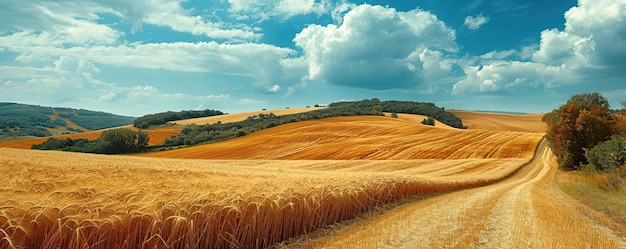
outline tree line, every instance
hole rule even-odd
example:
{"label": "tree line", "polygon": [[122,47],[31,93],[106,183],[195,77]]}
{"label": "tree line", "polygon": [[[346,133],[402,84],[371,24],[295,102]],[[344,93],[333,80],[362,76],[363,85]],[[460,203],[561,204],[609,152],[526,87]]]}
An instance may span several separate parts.
{"label": "tree line", "polygon": [[[467,127],[463,125],[462,120],[452,113],[445,111],[445,109],[437,106],[433,103],[426,102],[404,101],[391,100],[387,101],[381,101],[374,97],[373,99],[350,102],[339,102],[331,104],[330,107],[348,104],[354,104],[360,108],[367,109],[378,108],[381,112],[399,113],[414,114],[427,116],[433,119],[435,119],[445,124],[455,128],[466,129]],[[427,119],[426,121],[430,125],[435,125],[432,121]]]}
{"label": "tree line", "polygon": [[585,167],[591,167],[596,170],[608,170],[620,168],[626,163],[626,103],[623,110],[611,110],[608,100],[599,93],[585,93],[572,96],[567,102],[551,112],[544,115],[542,119],[548,126],[547,138],[553,151],[557,157],[557,161],[561,169],[568,170],[579,170]]}
{"label": "tree line", "polygon": [[147,132],[139,130],[138,131],[125,128],[118,128],[103,131],[98,139],[92,141],[85,139],[70,139],[72,138],[62,139],[50,138],[42,144],[33,145],[31,149],[48,150],[55,150],[90,153],[105,154],[117,154],[134,152],[138,152],[147,147],[149,140],[149,135]]}
{"label": "tree line", "polygon": [[179,135],[166,139],[164,145],[166,146],[193,145],[201,143],[216,141],[221,141],[245,135],[257,131],[285,124],[309,120],[314,120],[333,117],[344,116],[360,116],[364,115],[383,116],[384,114],[380,111],[358,105],[354,103],[346,103],[339,105],[334,105],[324,109],[315,110],[308,112],[278,116],[272,113],[253,115],[242,121],[236,122],[223,123],[219,122],[211,124],[199,125],[188,125],[183,128]]}
{"label": "tree line", "polygon": [[[242,121],[225,123],[220,122],[202,125],[187,125],[182,128],[180,133],[165,140],[163,147],[187,146],[210,142],[221,141],[246,135],[256,131],[295,122],[342,116],[360,116],[364,115],[377,116],[384,116],[383,112],[395,112],[417,114],[430,116],[421,123],[428,125],[434,125],[435,121],[431,116],[442,117],[450,126],[463,128],[462,123],[453,113],[444,114],[444,109],[437,107],[431,103],[424,103],[404,101],[388,101],[382,102],[377,99],[366,99],[359,101],[331,103],[327,108],[315,110],[308,112],[278,116],[272,113],[253,115]],[[128,129],[115,129],[105,131],[95,142],[82,139],[75,140],[69,139],[61,140],[52,138],[42,144],[33,146],[34,149],[63,150],[81,152],[102,153],[112,154],[132,152],[141,150],[147,146],[148,134],[142,131],[135,131]],[[170,121],[200,117],[222,115],[222,111],[208,110],[196,111],[166,112],[148,115],[139,118],[134,122],[135,127],[144,128],[156,125],[164,124]]]}
{"label": "tree line", "polygon": [[208,109],[204,110],[185,110],[177,112],[170,111],[152,114],[145,115],[136,119],[133,124],[135,127],[143,129],[149,128],[150,126],[161,125],[171,121],[187,119],[194,118],[214,116],[219,115],[223,115],[224,113],[217,110],[213,110]]}

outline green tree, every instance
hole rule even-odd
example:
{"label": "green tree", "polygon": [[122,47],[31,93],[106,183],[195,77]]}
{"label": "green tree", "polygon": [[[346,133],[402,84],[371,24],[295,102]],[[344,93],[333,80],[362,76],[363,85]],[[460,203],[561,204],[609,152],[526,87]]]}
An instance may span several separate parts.
{"label": "green tree", "polygon": [[117,129],[112,129],[103,131],[98,140],[101,144],[104,153],[124,153],[138,150],[143,148],[147,146],[149,140],[149,136],[146,132],[142,131],[136,131],[131,129],[123,128],[119,128]]}
{"label": "green tree", "polygon": [[380,105],[374,105],[372,108],[373,111],[378,112],[382,112],[382,106]]}

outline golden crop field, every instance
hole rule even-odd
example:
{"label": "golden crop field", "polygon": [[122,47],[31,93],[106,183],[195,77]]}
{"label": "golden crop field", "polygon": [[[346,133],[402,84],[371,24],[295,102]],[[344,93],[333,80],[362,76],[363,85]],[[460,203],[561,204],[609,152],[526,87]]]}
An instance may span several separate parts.
{"label": "golden crop field", "polygon": [[[594,248],[623,247],[615,232],[622,228],[603,219],[601,215],[588,216],[553,188],[552,178],[556,168],[546,146],[541,146],[537,157],[533,158],[542,133],[455,129],[423,126],[413,117],[343,117],[289,124],[250,134],[234,140],[208,145],[164,152],[160,156],[220,159],[159,158],[154,155],[130,156],[114,156],[4,148],[0,151],[0,205],[0,248],[263,248],[267,247],[378,248],[522,247],[547,248],[588,245]],[[380,206],[413,197],[423,197],[436,193],[447,193],[408,203],[356,223],[329,230],[328,226],[357,217]],[[231,159],[224,153],[202,154],[203,150],[230,151]],[[587,236],[577,244],[571,238]]]}
{"label": "golden crop field", "polygon": [[[150,136],[149,144],[150,146],[159,145],[163,143],[166,139],[172,136],[179,134],[181,127],[167,127],[151,130],[146,130]],[[39,138],[35,138],[18,140],[4,141],[0,142],[0,148],[11,148],[30,149],[32,145],[44,143],[50,137],[41,137]],[[95,131],[91,131],[80,133],[76,133],[63,135],[53,136],[51,137],[58,139],[64,139],[68,138],[75,139],[83,139],[94,140],[98,138],[102,132],[102,130]],[[124,126],[124,128],[130,128],[135,129],[131,126]]]}
{"label": "golden crop field", "polygon": [[143,155],[156,157],[218,159],[277,159],[318,160],[327,159],[338,160],[371,159],[379,160],[388,159],[456,159],[479,158],[527,158],[532,156],[537,143],[543,137],[543,133],[490,131],[482,130],[462,130],[421,125],[417,120],[401,114],[399,119],[375,116],[359,117],[338,117],[321,120],[292,123],[253,133],[246,136],[219,143],[191,147],[177,150],[149,153]]}
{"label": "golden crop field", "polygon": [[272,113],[276,115],[284,115],[293,114],[311,111],[326,108],[324,107],[311,107],[309,108],[294,108],[286,109],[268,110],[264,110],[245,112],[228,114],[208,117],[196,118],[184,120],[175,121],[169,122],[182,125],[191,124],[201,125],[206,124],[216,123],[219,121],[223,123],[242,121],[246,119],[250,116],[261,114],[267,114]]}
{"label": "golden crop field", "polygon": [[506,131],[533,132],[544,133],[548,127],[541,121],[543,114],[510,114],[488,113],[461,111],[450,111],[463,120],[464,125],[468,126],[468,129],[479,129],[483,130]]}

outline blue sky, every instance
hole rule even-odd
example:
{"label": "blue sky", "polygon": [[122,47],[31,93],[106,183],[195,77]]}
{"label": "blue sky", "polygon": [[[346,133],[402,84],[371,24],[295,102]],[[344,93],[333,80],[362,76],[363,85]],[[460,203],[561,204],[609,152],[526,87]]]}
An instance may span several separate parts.
{"label": "blue sky", "polygon": [[602,92],[616,109],[626,97],[626,0],[497,1],[425,0],[417,1],[243,0],[186,1],[180,0],[54,0],[5,0],[0,3],[0,101],[89,109],[136,116],[170,110],[197,109],[214,109],[231,112],[311,106],[339,101],[374,98],[433,102],[448,109],[512,111],[517,112],[547,112],[564,102],[573,94],[587,92]]}

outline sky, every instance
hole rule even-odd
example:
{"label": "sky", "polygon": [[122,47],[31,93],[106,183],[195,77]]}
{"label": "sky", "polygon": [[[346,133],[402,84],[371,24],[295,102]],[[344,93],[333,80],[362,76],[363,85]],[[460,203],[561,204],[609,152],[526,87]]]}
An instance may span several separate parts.
{"label": "sky", "polygon": [[577,93],[599,92],[608,98],[613,108],[621,108],[620,101],[626,101],[626,0],[498,0],[333,1],[329,0],[132,0],[2,0],[0,4],[0,102],[14,102],[46,106],[79,108],[135,116],[166,111],[213,109],[231,113],[264,109],[277,109],[329,104],[336,101],[370,99],[432,102],[447,109],[517,112],[549,112]]}

